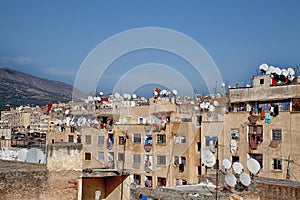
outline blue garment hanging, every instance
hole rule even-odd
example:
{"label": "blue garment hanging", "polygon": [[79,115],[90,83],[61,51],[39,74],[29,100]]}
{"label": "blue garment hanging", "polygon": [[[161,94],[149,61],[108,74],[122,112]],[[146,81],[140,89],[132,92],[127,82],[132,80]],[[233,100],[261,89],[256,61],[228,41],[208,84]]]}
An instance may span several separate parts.
{"label": "blue garment hanging", "polygon": [[271,123],[271,117],[270,113],[265,113],[265,123],[269,123],[267,124]]}

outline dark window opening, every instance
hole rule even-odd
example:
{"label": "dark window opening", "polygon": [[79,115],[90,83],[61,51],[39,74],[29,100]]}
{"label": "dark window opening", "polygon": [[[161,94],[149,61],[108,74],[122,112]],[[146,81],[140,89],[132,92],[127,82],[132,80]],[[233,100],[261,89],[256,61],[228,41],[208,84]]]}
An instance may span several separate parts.
{"label": "dark window opening", "polygon": [[74,141],[74,136],[72,135],[68,135],[68,142],[73,143]]}
{"label": "dark window opening", "polygon": [[134,184],[140,185],[141,180],[141,176],[140,175],[134,174]]}
{"label": "dark window opening", "polygon": [[152,186],[152,177],[150,176],[146,176],[145,183],[145,187],[147,187],[151,188]]}
{"label": "dark window opening", "polygon": [[157,178],[157,186],[166,186],[166,178],[158,177]]}
{"label": "dark window opening", "polygon": [[141,134],[134,134],[133,143],[136,144],[141,144]]}
{"label": "dark window opening", "polygon": [[182,185],[187,185],[187,181],[186,180],[182,180]]}
{"label": "dark window opening", "polygon": [[282,139],[282,131],[280,130],[272,130],[272,140],[275,141],[281,141]]}
{"label": "dark window opening", "polygon": [[264,79],[260,79],[260,85],[263,85],[264,83]]}
{"label": "dark window opening", "polygon": [[282,160],[280,159],[273,159],[273,164],[272,165],[274,170],[282,170]]}
{"label": "dark window opening", "polygon": [[85,160],[91,160],[91,153],[85,153]]}
{"label": "dark window opening", "polygon": [[160,134],[158,135],[157,136],[157,144],[165,144],[166,142],[166,135],[164,134]]}

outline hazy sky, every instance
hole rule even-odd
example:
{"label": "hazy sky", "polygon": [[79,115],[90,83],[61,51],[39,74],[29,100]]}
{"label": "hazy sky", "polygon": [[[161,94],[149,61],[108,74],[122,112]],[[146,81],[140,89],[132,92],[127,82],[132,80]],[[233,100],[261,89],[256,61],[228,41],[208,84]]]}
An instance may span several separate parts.
{"label": "hazy sky", "polygon": [[[11,68],[45,78],[57,80],[72,84],[79,68],[87,56],[97,45],[113,35],[133,28],[152,27],[160,27],[174,30],[189,36],[200,44],[209,54],[220,71],[224,81],[232,85],[250,83],[250,78],[257,73],[258,67],[261,63],[266,63],[283,68],[290,67],[296,67],[300,62],[300,40],[299,36],[300,28],[300,1],[179,1],[126,1],[76,1],[36,1],[30,0],[26,1],[0,0],[0,67],[11,67]],[[190,80],[197,93],[201,93],[203,89],[194,72],[185,61],[169,53],[150,49],[148,50],[132,52],[113,63],[100,83],[101,90],[109,92],[113,89],[114,85],[123,74],[134,67],[148,63],[159,63],[173,67]],[[166,74],[166,79],[173,79]]]}

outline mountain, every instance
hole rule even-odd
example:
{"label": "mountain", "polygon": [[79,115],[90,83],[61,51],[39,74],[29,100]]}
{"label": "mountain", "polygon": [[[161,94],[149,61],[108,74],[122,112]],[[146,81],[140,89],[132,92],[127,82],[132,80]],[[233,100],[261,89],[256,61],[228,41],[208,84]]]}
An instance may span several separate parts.
{"label": "mountain", "polygon": [[10,107],[14,107],[22,105],[46,105],[49,103],[63,102],[67,102],[72,100],[72,95],[73,87],[70,85],[62,82],[45,79],[37,77],[21,72],[12,69],[6,68],[0,68],[0,110],[6,109]]}

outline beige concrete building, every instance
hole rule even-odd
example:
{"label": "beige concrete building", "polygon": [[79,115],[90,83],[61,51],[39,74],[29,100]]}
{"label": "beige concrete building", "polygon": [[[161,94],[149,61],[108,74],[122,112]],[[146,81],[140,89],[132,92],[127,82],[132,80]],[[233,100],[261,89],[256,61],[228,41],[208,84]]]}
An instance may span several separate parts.
{"label": "beige concrete building", "polygon": [[[300,84],[297,78],[290,83],[283,85],[276,85],[270,75],[262,75],[253,77],[253,87],[239,88],[229,89],[229,99],[230,103],[228,111],[224,118],[224,130],[218,135],[219,143],[219,149],[220,169],[225,170],[222,164],[223,159],[228,159],[234,162],[240,162],[244,167],[245,172],[249,172],[247,168],[247,160],[251,157],[257,160],[261,164],[261,169],[257,175],[260,177],[285,180],[300,181],[300,157],[299,153],[300,149],[299,141],[300,137],[300,106]],[[233,172],[231,168],[228,172]]]}

